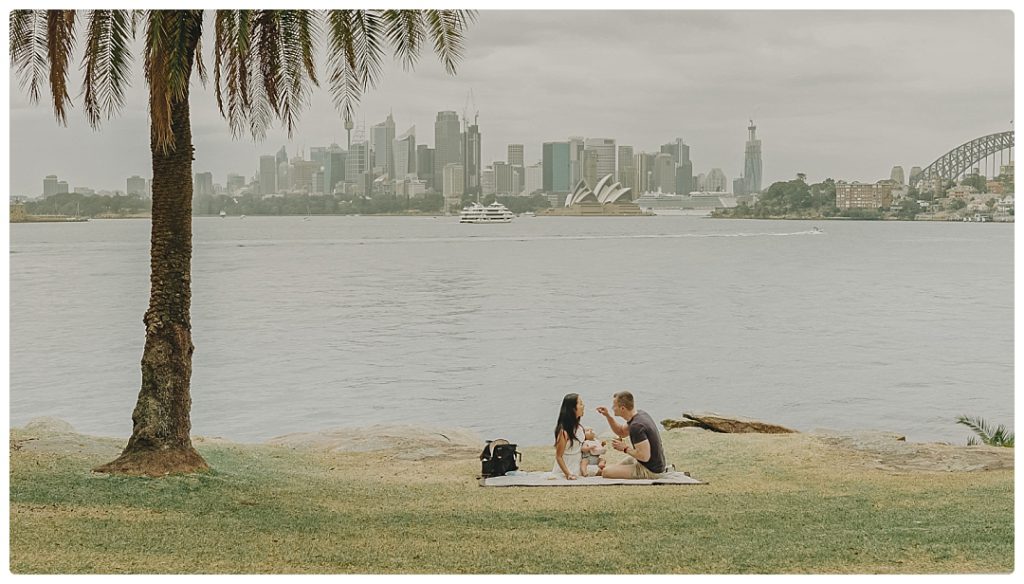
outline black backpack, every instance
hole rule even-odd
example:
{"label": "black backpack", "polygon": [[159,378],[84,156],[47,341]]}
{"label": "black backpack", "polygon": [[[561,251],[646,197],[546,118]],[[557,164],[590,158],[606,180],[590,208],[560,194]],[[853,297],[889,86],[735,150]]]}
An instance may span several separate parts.
{"label": "black backpack", "polygon": [[488,441],[480,456],[482,465],[481,476],[483,478],[502,476],[511,471],[517,470],[516,457],[518,456],[521,462],[521,454],[516,449],[517,444],[512,444],[503,439],[496,439],[498,440]]}

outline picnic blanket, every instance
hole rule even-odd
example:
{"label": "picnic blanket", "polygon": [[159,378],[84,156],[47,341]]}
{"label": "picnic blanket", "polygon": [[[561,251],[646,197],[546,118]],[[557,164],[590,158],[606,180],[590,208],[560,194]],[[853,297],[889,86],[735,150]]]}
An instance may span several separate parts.
{"label": "picnic blanket", "polygon": [[549,472],[530,472],[516,471],[512,474],[503,476],[480,479],[479,484],[485,487],[504,487],[515,486],[538,487],[571,487],[621,485],[673,485],[706,484],[681,472],[670,472],[657,479],[610,479],[602,477],[580,477],[575,480],[567,480],[560,474]]}

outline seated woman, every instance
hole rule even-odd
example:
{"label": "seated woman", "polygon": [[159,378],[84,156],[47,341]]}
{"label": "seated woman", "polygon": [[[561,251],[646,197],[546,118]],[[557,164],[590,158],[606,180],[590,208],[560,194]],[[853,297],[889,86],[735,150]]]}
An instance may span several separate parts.
{"label": "seated woman", "polygon": [[580,469],[581,461],[581,446],[584,440],[584,433],[580,421],[584,411],[584,403],[577,393],[569,393],[563,399],[555,429],[555,463],[551,473],[556,475],[560,474],[569,480],[575,480]]}

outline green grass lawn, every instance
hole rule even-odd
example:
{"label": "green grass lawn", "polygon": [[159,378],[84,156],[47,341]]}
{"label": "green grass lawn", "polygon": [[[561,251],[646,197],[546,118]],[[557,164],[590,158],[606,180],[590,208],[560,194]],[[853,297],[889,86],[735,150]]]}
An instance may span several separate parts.
{"label": "green grass lawn", "polygon": [[[710,484],[687,486],[568,488],[480,488],[474,478],[480,464],[470,452],[463,458],[408,462],[386,453],[329,454],[278,447],[206,443],[197,446],[214,470],[206,474],[155,479],[115,477],[90,473],[90,467],[107,460],[93,450],[52,452],[26,448],[11,451],[11,570],[16,573],[918,573],[1012,572],[1013,568],[1013,471],[888,473],[865,466],[863,458],[799,438],[671,432],[665,434],[669,459]],[[550,449],[525,449],[525,469],[550,469]],[[114,456],[120,443],[101,438]]]}

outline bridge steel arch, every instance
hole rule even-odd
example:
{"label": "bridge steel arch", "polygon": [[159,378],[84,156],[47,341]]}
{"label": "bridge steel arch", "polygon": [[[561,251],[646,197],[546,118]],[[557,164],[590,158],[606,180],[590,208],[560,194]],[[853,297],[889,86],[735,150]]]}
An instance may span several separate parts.
{"label": "bridge steel arch", "polygon": [[1011,161],[1014,144],[1014,131],[1006,131],[980,137],[963,144],[941,156],[922,171],[916,178],[911,180],[912,185],[916,185],[922,182],[937,179],[954,179],[963,175],[972,168],[974,164],[1002,150],[1011,150]]}

